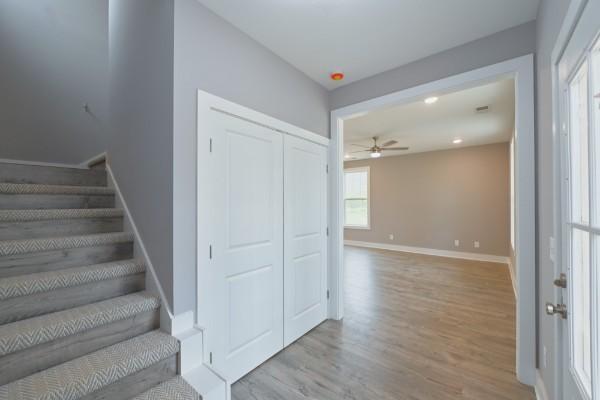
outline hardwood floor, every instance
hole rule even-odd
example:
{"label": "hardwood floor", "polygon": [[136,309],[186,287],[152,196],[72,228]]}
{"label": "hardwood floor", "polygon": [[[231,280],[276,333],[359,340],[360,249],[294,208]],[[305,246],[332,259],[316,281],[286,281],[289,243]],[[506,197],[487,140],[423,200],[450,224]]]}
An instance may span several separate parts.
{"label": "hardwood floor", "polygon": [[345,294],[345,317],[342,322],[328,320],[233,385],[232,396],[233,400],[368,399],[395,399],[433,400],[440,399],[515,400],[536,399],[532,389],[519,383],[515,376],[515,301],[508,270],[504,265],[387,251],[346,247]]}

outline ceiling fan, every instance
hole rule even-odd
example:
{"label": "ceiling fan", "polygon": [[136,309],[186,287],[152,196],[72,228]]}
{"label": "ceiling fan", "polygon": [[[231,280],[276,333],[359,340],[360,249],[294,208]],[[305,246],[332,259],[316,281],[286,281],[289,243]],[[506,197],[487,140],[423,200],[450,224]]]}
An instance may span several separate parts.
{"label": "ceiling fan", "polygon": [[382,151],[389,151],[408,150],[410,147],[388,147],[398,143],[397,141],[393,140],[388,141],[379,146],[377,143],[378,137],[375,136],[372,138],[374,143],[372,147],[355,144],[351,144],[354,146],[366,148],[363,150],[355,151],[351,153],[368,152],[372,158],[380,158]]}

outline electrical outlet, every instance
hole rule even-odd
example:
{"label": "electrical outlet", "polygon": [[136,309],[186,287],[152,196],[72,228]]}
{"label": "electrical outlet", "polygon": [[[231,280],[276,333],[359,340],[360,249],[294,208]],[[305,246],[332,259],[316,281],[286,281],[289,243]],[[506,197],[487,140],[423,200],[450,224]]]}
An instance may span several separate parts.
{"label": "electrical outlet", "polygon": [[549,257],[552,262],[555,262],[556,258],[556,242],[554,237],[552,236],[550,237],[549,238]]}
{"label": "electrical outlet", "polygon": [[394,240],[394,234],[389,234],[389,240]]}
{"label": "electrical outlet", "polygon": [[474,248],[480,248],[480,242],[478,241],[474,241]]}
{"label": "electrical outlet", "polygon": [[456,239],[454,241],[454,245],[455,247],[459,247],[460,245],[460,240]]}

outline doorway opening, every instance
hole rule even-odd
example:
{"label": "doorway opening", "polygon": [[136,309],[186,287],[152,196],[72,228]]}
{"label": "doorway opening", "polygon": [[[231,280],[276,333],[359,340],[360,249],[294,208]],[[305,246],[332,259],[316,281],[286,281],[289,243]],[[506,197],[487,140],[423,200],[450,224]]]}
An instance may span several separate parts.
{"label": "doorway opening", "polygon": [[[525,384],[534,385],[536,360],[535,320],[536,316],[535,277],[535,231],[534,154],[533,57],[529,55],[394,93],[332,111],[331,164],[332,168],[331,181],[332,238],[330,256],[330,288],[332,295],[329,312],[331,318],[340,319],[344,317],[344,298],[345,266],[349,268],[349,260],[345,260],[344,245],[344,223],[349,220],[352,238],[372,238],[368,240],[352,240],[356,243],[364,246],[366,242],[387,243],[387,249],[425,253],[430,255],[453,256],[457,249],[433,249],[417,242],[389,244],[399,237],[408,240],[406,236],[414,232],[394,232],[384,226],[380,233],[375,226],[376,219],[373,209],[377,194],[373,193],[376,178],[373,164],[366,170],[366,161],[356,160],[347,164],[353,168],[345,172],[344,161],[348,161],[347,135],[352,142],[352,125],[349,121],[368,118],[370,114],[383,113],[388,109],[415,104],[430,106],[440,105],[444,97],[450,97],[454,93],[496,84],[509,85],[514,93],[514,136],[504,139],[507,160],[513,155],[513,213],[509,220],[514,221],[514,233],[510,235],[514,251],[514,281],[517,294],[515,318],[516,342],[515,370],[518,380]],[[382,154],[381,161],[417,156],[386,157],[384,153],[408,151],[393,148],[412,147],[398,138],[387,137],[383,131],[378,137],[356,142],[358,155],[369,160],[379,159]],[[501,257],[496,259],[482,256],[483,242],[472,236],[469,240],[469,251],[459,251],[459,256],[480,261],[502,261],[502,255],[494,251],[487,253]],[[475,140],[464,132],[460,138],[453,132],[448,132],[449,147],[461,145],[460,140]],[[416,137],[412,148],[428,148],[422,137]],[[451,307],[452,303],[449,298],[444,307]],[[394,212],[394,204],[389,204],[389,208]],[[435,215],[427,215],[426,218],[435,219]],[[474,215],[467,215],[469,219],[478,218]],[[511,202],[509,189],[507,202]],[[461,238],[452,238],[458,240],[459,250]],[[430,232],[436,236],[440,232]],[[450,150],[436,149],[442,152]],[[513,145],[508,144],[512,139]]]}

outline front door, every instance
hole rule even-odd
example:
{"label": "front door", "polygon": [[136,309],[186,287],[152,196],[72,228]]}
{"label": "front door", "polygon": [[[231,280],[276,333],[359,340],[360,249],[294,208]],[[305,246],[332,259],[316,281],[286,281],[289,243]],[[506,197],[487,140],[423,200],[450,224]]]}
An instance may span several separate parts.
{"label": "front door", "polygon": [[562,264],[563,276],[554,283],[562,289],[562,303],[548,309],[561,317],[563,345],[563,400],[581,400],[600,399],[600,391],[598,379],[598,361],[599,341],[598,318],[599,314],[598,297],[600,257],[600,38],[600,0],[591,0],[586,5],[558,65],[560,102],[559,100],[562,158],[563,210],[562,221]]}
{"label": "front door", "polygon": [[211,365],[230,382],[234,382],[283,348],[283,141],[282,134],[266,127],[217,111],[210,111],[212,146],[211,158],[212,184],[214,198],[212,243],[211,266],[212,316],[212,333],[208,347]]}

